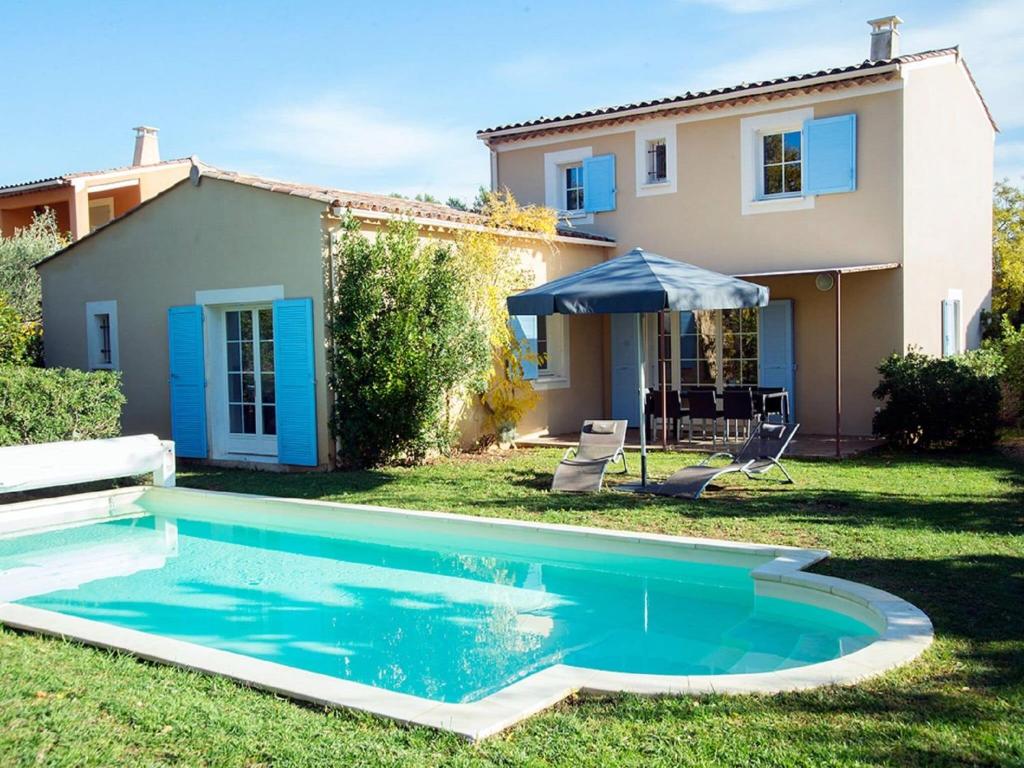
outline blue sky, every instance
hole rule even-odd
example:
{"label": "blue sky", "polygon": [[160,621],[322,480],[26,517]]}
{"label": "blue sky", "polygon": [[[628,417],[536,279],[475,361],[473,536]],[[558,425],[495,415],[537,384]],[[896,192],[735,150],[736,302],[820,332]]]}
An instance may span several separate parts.
{"label": "blue sky", "polygon": [[134,124],[158,125],[164,158],[195,154],[214,165],[288,179],[366,191],[471,196],[488,177],[487,154],[473,132],[497,124],[858,62],[868,55],[867,19],[896,12],[904,18],[903,51],[908,52],[959,43],[1003,132],[997,140],[997,175],[1021,179],[1024,168],[1024,0],[939,1],[663,0],[648,2],[380,2],[376,3],[206,2],[61,2],[5,0],[0,87],[0,184],[130,163]]}

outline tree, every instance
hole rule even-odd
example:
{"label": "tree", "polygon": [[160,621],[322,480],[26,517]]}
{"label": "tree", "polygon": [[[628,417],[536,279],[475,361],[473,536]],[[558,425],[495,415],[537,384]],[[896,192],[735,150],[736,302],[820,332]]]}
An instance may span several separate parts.
{"label": "tree", "polygon": [[1004,316],[1017,326],[1024,322],[1024,190],[1005,181],[995,184],[994,193],[993,224],[993,290],[992,305],[994,314]]}
{"label": "tree", "polygon": [[60,232],[54,210],[47,208],[43,212],[35,214],[29,226],[16,229],[12,237],[7,238],[0,236],[0,296],[5,297],[5,301],[25,322],[39,321],[41,314],[41,294],[40,283],[34,264],[67,245],[68,239]]}

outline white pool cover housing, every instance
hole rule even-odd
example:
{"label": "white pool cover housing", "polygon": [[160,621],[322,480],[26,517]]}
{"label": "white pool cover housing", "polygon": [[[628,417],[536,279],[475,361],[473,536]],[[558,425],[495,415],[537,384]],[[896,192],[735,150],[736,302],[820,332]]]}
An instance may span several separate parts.
{"label": "white pool cover housing", "polygon": [[0,448],[0,494],[76,484],[152,473],[154,486],[173,487],[175,483],[175,455],[173,441],[163,441],[153,434],[117,438],[58,442]]}

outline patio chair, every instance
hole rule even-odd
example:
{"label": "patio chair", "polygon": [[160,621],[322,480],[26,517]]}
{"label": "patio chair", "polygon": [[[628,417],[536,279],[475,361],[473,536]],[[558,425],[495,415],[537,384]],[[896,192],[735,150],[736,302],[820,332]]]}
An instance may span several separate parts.
{"label": "patio chair", "polygon": [[551,491],[594,492],[601,490],[604,475],[608,465],[620,459],[622,464],[621,474],[628,472],[624,450],[627,426],[627,420],[586,420],[582,426],[578,447],[568,448],[555,471]]}
{"label": "patio chair", "polygon": [[[655,439],[657,420],[663,418],[662,409],[662,393],[660,389],[652,389],[646,394],[645,416],[647,424],[647,439],[650,441]],[[671,422],[671,430],[674,435],[674,442],[678,442],[680,434],[680,425],[682,418],[689,415],[682,407],[679,391],[669,389],[665,394],[667,419]]]}
{"label": "patio chair", "polygon": [[736,437],[739,438],[739,422],[746,422],[746,434],[748,438],[751,433],[751,423],[755,417],[752,391],[748,388],[726,388],[723,394],[723,417],[725,424],[725,437],[727,442],[730,437],[729,422],[734,421],[736,429]]}
{"label": "patio chair", "polygon": [[688,436],[691,443],[693,439],[693,424],[696,419],[701,419],[702,436],[706,438],[706,427],[708,418],[712,423],[712,438],[713,446],[717,441],[717,420],[722,417],[722,410],[717,406],[716,393],[714,389],[688,389],[683,396],[687,401],[688,407]]}
{"label": "patio chair", "polygon": [[[785,482],[793,483],[792,478],[781,462],[781,458],[799,427],[799,424],[773,424],[765,422],[758,422],[742,448],[735,456],[725,452],[714,453],[699,464],[680,469],[664,482],[648,487],[651,492],[660,495],[698,499],[710,482],[725,474],[741,472],[750,479],[766,473],[775,466],[784,474]],[[722,457],[732,459],[728,465],[712,467],[708,465],[712,460]]]}

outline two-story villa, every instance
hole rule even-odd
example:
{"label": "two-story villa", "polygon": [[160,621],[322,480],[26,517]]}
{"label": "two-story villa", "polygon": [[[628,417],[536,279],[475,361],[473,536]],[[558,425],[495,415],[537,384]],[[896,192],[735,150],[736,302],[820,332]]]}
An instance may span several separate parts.
{"label": "two-story villa", "polygon": [[[980,312],[988,306],[991,287],[991,196],[995,124],[957,47],[900,56],[897,16],[872,21],[870,58],[856,65],[490,128],[477,134],[491,150],[492,188],[507,187],[519,201],[553,206],[577,229],[614,238],[618,245],[609,258],[637,247],[769,286],[772,303],[764,309],[674,314],[670,321],[669,366],[672,385],[743,383],[787,386],[805,432],[832,433],[841,411],[843,434],[870,434],[878,362],[913,345],[933,354],[952,354],[978,344]],[[561,417],[587,406],[592,415],[637,418],[630,319],[554,316],[539,322],[539,342],[547,357],[536,386],[545,391],[541,407],[525,426],[538,432],[577,429]],[[646,337],[652,378],[657,359],[654,324]]]}

